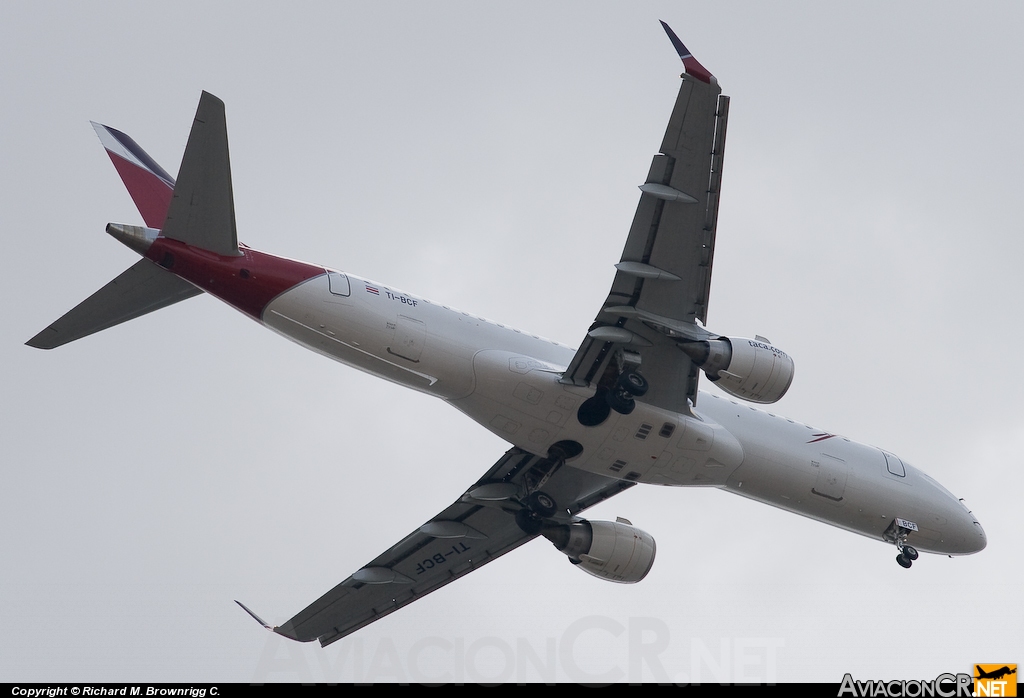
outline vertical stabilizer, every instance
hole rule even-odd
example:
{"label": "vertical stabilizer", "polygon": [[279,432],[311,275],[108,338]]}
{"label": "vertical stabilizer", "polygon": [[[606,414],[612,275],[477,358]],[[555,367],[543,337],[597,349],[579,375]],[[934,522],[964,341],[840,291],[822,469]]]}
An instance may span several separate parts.
{"label": "vertical stabilizer", "polygon": [[163,227],[169,208],[175,183],[174,179],[157,163],[127,134],[107,126],[93,122],[91,123],[119,175],[148,227],[158,229]]}
{"label": "vertical stabilizer", "polygon": [[161,234],[165,237],[226,256],[237,256],[241,254],[238,248],[233,199],[224,104],[221,100],[203,91],[175,185],[169,211]]}
{"label": "vertical stabilizer", "polygon": [[[149,228],[115,224],[108,225],[107,231],[117,239],[143,255],[160,236],[227,257],[241,256],[237,241],[224,105],[217,97],[203,91],[176,181],[127,135],[109,127],[93,123],[96,132]],[[51,349],[202,293],[199,288],[148,259],[142,259],[27,342],[32,348]]]}

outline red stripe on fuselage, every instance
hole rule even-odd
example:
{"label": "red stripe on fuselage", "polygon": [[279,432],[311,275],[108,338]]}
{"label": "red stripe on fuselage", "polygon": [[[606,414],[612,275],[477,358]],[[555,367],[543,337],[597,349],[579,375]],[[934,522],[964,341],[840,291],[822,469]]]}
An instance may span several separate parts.
{"label": "red stripe on fuselage", "polygon": [[325,274],[323,267],[272,255],[240,246],[241,256],[223,256],[191,246],[176,240],[158,237],[147,252],[146,257],[184,279],[258,320],[269,302],[285,291],[310,278]]}
{"label": "red stripe on fuselage", "polygon": [[173,195],[173,189],[163,180],[153,173],[107,150],[108,155],[142,216],[147,226],[158,229],[163,227]]}

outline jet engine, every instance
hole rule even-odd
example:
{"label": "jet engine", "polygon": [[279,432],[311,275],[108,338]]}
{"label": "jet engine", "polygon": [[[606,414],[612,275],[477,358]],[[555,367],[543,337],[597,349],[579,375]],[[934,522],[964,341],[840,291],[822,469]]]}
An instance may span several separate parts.
{"label": "jet engine", "polygon": [[777,401],[788,391],[794,376],[794,362],[788,354],[770,344],[768,340],[759,336],[754,339],[722,337],[710,340],[680,343],[680,347],[705,373],[709,379],[728,393],[745,400],[768,405]]}
{"label": "jet engine", "polygon": [[542,533],[559,550],[568,556],[570,561],[592,575],[605,580],[621,583],[637,583],[645,577],[653,565],[656,549],[654,538],[649,534],[635,527],[627,519],[618,518],[615,522],[578,520],[570,524],[546,528]]}

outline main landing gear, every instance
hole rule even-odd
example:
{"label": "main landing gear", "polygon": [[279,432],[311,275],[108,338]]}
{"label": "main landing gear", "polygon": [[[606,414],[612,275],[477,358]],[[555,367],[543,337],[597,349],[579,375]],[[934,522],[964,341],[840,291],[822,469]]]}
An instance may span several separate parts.
{"label": "main landing gear", "polygon": [[615,411],[625,415],[631,414],[635,407],[635,397],[640,397],[646,394],[649,388],[649,383],[639,372],[629,371],[621,374],[616,382],[615,388],[609,391],[606,398],[609,406]]}
{"label": "main landing gear", "polygon": [[552,516],[557,510],[557,505],[554,499],[546,493],[539,491],[535,491],[528,495],[523,502],[523,507],[516,513],[515,520],[520,529],[531,535],[539,533],[542,529],[546,519]]}
{"label": "main landing gear", "polygon": [[583,453],[583,446],[578,442],[571,440],[563,440],[549,446],[547,458],[541,461],[528,472],[526,478],[527,495],[518,501],[522,507],[515,513],[515,521],[522,531],[532,535],[539,533],[558,511],[558,505],[555,498],[542,489],[549,480],[567,461]]}
{"label": "main landing gear", "polygon": [[645,395],[650,387],[646,378],[636,371],[627,371],[620,374],[611,388],[598,386],[597,393],[582,404],[577,415],[580,422],[585,426],[596,426],[604,422],[612,410],[620,414],[629,415],[635,408],[635,398]]}

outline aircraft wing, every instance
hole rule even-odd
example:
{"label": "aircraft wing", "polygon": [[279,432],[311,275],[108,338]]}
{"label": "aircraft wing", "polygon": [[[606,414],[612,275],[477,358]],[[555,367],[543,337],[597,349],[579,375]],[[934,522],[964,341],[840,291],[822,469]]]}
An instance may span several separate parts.
{"label": "aircraft wing", "polygon": [[[628,488],[635,484],[593,474],[566,465],[552,471],[553,463],[513,447],[478,481],[455,502],[391,548],[346,579],[281,626],[271,629],[282,636],[305,642],[317,639],[326,646],[480,567],[536,537],[523,531],[516,522],[516,515],[523,507],[523,499],[543,481],[543,490],[564,508],[554,514],[550,519],[568,523],[575,514]],[[239,604],[265,627],[270,627],[244,605]]]}
{"label": "aircraft wing", "polygon": [[698,370],[676,345],[678,340],[702,340],[714,336],[704,330],[710,286],[729,101],[713,77],[691,55],[667,25],[662,23],[687,69],[659,152],[654,156],[627,239],[609,294],[562,380],[580,386],[602,386],[616,378],[605,371],[619,349],[631,353],[631,360],[640,359],[640,370],[651,385],[644,401],[675,412],[689,412],[687,401],[696,402]]}

